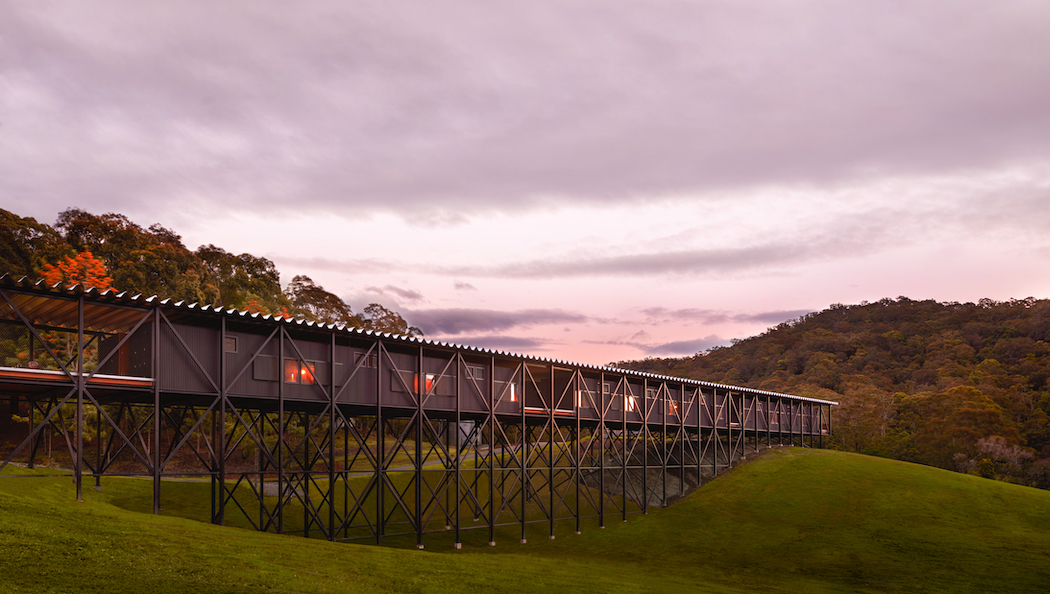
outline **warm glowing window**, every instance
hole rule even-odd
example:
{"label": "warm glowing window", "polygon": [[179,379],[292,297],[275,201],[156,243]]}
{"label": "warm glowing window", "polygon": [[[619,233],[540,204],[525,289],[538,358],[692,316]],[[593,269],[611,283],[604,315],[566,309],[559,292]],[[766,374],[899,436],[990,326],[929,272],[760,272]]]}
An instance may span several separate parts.
{"label": "warm glowing window", "polygon": [[518,400],[516,390],[516,385],[515,383],[511,383],[509,387],[510,389],[510,401],[513,402],[517,402]]}
{"label": "warm glowing window", "polygon": [[677,401],[673,400],[668,401],[669,406],[668,409],[668,413],[672,415],[677,415],[679,409],[679,405]]}
{"label": "warm glowing window", "polygon": [[299,383],[299,364],[297,360],[293,359],[285,359],[284,364],[284,381],[287,383]]}
{"label": "warm glowing window", "polygon": [[312,384],[316,383],[315,376],[315,364],[312,362],[301,362],[295,359],[285,359],[284,364],[284,379],[285,383],[293,383]]}
{"label": "warm glowing window", "polygon": [[315,364],[311,362],[301,363],[300,372],[300,383],[307,383],[312,384],[316,383],[315,376]]}
{"label": "warm glowing window", "polygon": [[[436,379],[436,375],[431,373],[425,374],[426,380],[425,392],[428,393],[432,391],[434,383]],[[414,373],[413,388],[417,393],[419,390],[419,375]]]}
{"label": "warm glowing window", "polygon": [[625,407],[627,412],[638,412],[637,399],[634,395],[625,396]]}

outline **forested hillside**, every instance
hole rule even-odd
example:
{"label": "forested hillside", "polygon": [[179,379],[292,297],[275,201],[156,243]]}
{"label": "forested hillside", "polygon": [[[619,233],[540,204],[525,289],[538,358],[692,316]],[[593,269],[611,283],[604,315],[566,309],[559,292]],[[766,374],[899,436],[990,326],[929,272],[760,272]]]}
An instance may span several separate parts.
{"label": "forested hillside", "polygon": [[185,246],[178,234],[157,224],[144,228],[120,214],[95,215],[75,208],[61,212],[54,227],[0,209],[0,274],[9,273],[15,277],[43,278],[49,282],[81,283],[103,290],[108,288],[236,309],[341,324],[348,326],[414,336],[422,335],[419,329],[411,326],[396,312],[374,303],[355,314],[341,298],[316,284],[307,276],[298,275],[283,289],[273,261],[246,253],[234,254],[212,244],[201,246],[193,252]]}
{"label": "forested hillside", "polygon": [[911,461],[1050,489],[1050,484],[1050,301],[1031,298],[1001,302],[983,299],[977,303],[943,303],[900,298],[856,305],[837,305],[777,326],[760,335],[689,357],[618,362],[622,367],[835,400],[842,404],[833,410],[833,437],[838,448]]}

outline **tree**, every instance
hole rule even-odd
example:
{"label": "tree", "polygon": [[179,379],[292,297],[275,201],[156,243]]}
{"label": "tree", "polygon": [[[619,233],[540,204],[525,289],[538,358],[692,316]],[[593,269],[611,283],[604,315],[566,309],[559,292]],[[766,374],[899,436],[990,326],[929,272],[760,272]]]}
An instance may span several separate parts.
{"label": "tree", "polygon": [[396,312],[390,310],[377,303],[373,303],[366,307],[363,312],[357,315],[360,329],[385,332],[411,337],[421,337],[424,333],[417,327],[411,326]]}
{"label": "tree", "polygon": [[281,290],[279,274],[273,262],[268,259],[245,253],[236,255],[212,244],[197,248],[195,254],[202,263],[207,275],[207,283],[213,290],[218,304],[239,309],[247,308],[250,299],[254,298],[258,307],[271,311],[289,308],[292,304]]}
{"label": "tree", "polygon": [[75,253],[56,230],[48,225],[39,223],[34,218],[23,218],[0,208],[0,274],[9,273],[17,277],[25,276],[32,277],[38,276],[41,268],[48,262],[52,262]]}
{"label": "tree", "polygon": [[109,277],[103,263],[93,256],[91,252],[85,251],[74,257],[67,257],[56,265],[46,264],[42,272],[45,282],[52,285],[60,282],[67,285],[80,284],[87,288],[93,287],[100,291],[113,290],[113,279]]}
{"label": "tree", "polygon": [[113,272],[114,283],[127,290],[150,295],[154,294],[193,302],[208,302],[216,296],[204,284],[206,273],[199,259],[182,244],[180,236],[156,223],[147,230],[132,222],[124,215],[112,213],[97,216],[74,207],[60,213],[56,225],[68,243],[78,252],[91,251]]}
{"label": "tree", "polygon": [[354,315],[350,308],[342,299],[318,285],[310,277],[303,275],[296,275],[285,291],[285,295],[304,318],[315,321],[339,324],[356,328],[360,322]]}

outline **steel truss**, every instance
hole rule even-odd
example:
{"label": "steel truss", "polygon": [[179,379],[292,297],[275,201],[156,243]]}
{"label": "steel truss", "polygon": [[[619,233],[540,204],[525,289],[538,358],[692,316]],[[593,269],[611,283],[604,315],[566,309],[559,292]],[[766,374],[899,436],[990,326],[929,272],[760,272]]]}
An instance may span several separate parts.
{"label": "steel truss", "polygon": [[[555,539],[556,527],[572,524],[576,532],[669,503],[761,448],[776,445],[821,446],[830,425],[830,404],[724,386],[512,356],[372,334],[352,335],[365,351],[342,378],[336,374],[337,344],[348,332],[328,327],[328,377],[312,378],[310,399],[288,397],[286,382],[278,382],[276,398],[249,397],[232,390],[268,348],[305,371],[310,364],[297,326],[275,321],[260,325],[262,339],[247,362],[232,367],[224,356],[210,366],[184,328],[172,320],[178,309],[117,300],[99,306],[88,293],[48,295],[76,314],[75,324],[65,329],[66,353],[56,352],[50,330],[25,315],[16,291],[0,289],[0,310],[57,369],[45,377],[3,378],[0,393],[14,416],[28,418],[23,435],[8,434],[0,469],[14,462],[33,469],[45,456],[75,478],[77,500],[82,500],[85,476],[100,489],[102,476],[139,476],[153,479],[153,513],[161,512],[165,478],[196,479],[211,482],[210,519],[215,524],[238,524],[258,530],[334,540],[383,542],[384,538],[413,538],[420,549],[427,533],[460,547],[467,531],[482,530],[491,546],[509,525],[520,528],[520,543],[539,533]],[[132,339],[150,346],[149,378],[113,378],[100,374]],[[196,374],[207,390],[188,392],[162,389],[161,339],[185,365],[181,373]],[[346,400],[366,372],[382,377],[389,370],[410,401],[390,404],[377,379],[371,404]],[[454,381],[455,408],[434,406],[441,381]],[[120,331],[94,331],[91,317],[120,316]],[[228,335],[228,316],[209,316],[222,346]],[[92,344],[98,349],[91,370],[83,363]],[[428,373],[423,361],[440,362],[441,372]],[[508,381],[497,381],[497,368],[513,370]],[[107,352],[96,346],[114,340]],[[316,349],[317,332],[308,338]]]}

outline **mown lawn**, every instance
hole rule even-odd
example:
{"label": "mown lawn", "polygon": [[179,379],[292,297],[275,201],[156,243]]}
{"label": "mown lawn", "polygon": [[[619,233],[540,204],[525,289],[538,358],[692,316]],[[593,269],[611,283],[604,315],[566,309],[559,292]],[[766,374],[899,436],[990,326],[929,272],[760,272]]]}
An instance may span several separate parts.
{"label": "mown lawn", "polygon": [[[602,531],[590,520],[576,536],[573,523],[559,524],[556,540],[547,540],[542,527],[521,546],[517,527],[499,529],[496,547],[486,547],[487,531],[465,532],[464,549],[457,551],[438,539],[428,540],[426,550],[346,544],[225,528],[171,515],[152,516],[135,511],[149,495],[149,481],[105,479],[102,494],[88,488],[86,503],[73,503],[70,479],[0,478],[0,592],[529,592],[552,591],[640,592],[1050,592],[1050,493],[905,463],[829,451],[788,449],[770,452],[717,479],[674,506],[631,517],[628,523],[610,520]],[[165,490],[165,513],[189,513],[176,499],[196,499],[207,484],[183,483]]]}

